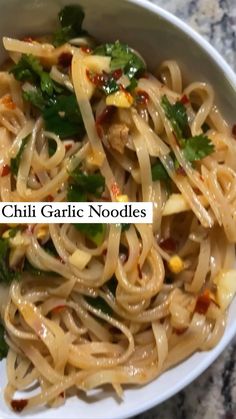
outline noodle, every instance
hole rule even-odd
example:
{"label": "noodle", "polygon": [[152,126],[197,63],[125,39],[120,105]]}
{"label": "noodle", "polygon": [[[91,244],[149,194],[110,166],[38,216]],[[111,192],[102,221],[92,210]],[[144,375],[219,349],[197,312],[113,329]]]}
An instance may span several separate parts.
{"label": "noodle", "polygon": [[[10,279],[5,282],[0,269],[0,311],[8,346],[7,365],[8,382],[5,391],[5,401],[16,411],[35,408],[41,405],[60,406],[76,387],[84,392],[109,383],[121,398],[124,385],[143,385],[197,351],[210,349],[218,343],[224,331],[226,312],[235,292],[236,271],[234,270],[236,231],[236,186],[235,141],[228,125],[215,104],[214,91],[206,82],[195,82],[186,86],[178,63],[173,60],[163,61],[155,77],[148,72],[141,56],[135,51],[117,42],[93,49],[94,40],[71,31],[71,37],[56,45],[52,38],[29,40],[3,39],[4,46],[14,61],[8,70],[0,72],[0,201],[97,201],[151,201],[154,205],[153,225],[68,225],[1,225],[0,246],[9,246],[2,260]],[[78,252],[86,255],[86,265],[72,262]],[[18,390],[27,392],[26,398],[17,403],[14,395]],[[27,389],[37,384],[37,394],[31,395]],[[19,271],[20,279],[11,279]],[[115,59],[110,51],[117,48]]]}

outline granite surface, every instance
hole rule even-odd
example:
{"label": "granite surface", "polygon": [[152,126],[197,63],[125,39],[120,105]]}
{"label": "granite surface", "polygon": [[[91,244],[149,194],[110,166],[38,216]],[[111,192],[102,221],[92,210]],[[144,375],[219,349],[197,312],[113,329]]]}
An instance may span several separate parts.
{"label": "granite surface", "polygon": [[[213,364],[200,377],[178,394],[167,401],[147,412],[135,418],[138,419],[236,419],[236,338],[231,344]],[[170,11],[182,19],[189,24],[201,34],[223,55],[228,63],[236,70],[236,0],[148,0]]]}

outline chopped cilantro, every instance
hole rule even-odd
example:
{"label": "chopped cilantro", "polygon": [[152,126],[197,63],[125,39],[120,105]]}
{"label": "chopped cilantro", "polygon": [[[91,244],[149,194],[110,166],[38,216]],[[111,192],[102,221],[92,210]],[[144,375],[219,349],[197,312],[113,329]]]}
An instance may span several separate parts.
{"label": "chopped cilantro", "polygon": [[168,182],[170,179],[168,173],[160,160],[158,159],[156,163],[152,165],[151,169],[152,175],[152,180],[155,181],[159,181]]}
{"label": "chopped cilantro", "polygon": [[165,94],[162,98],[161,104],[164,110],[166,116],[170,121],[171,123],[176,136],[179,139],[183,138],[188,128],[188,119],[186,109],[184,105],[181,102],[177,101],[173,106],[170,102]]}
{"label": "chopped cilantro", "polygon": [[210,139],[206,136],[201,134],[200,135],[192,137],[188,139],[184,140],[183,152],[186,159],[187,160],[191,162],[203,159],[205,157],[214,152],[214,146]]}
{"label": "chopped cilantro", "polygon": [[0,361],[7,356],[8,350],[8,346],[5,340],[5,330],[4,326],[0,323]]}
{"label": "chopped cilantro", "polygon": [[10,164],[11,172],[16,176],[17,176],[21,159],[23,156],[24,151],[27,144],[29,140],[30,136],[30,135],[26,137],[22,140],[22,142],[20,148],[17,154],[14,158],[11,158]]}
{"label": "chopped cilantro", "polygon": [[18,273],[9,268],[9,252],[10,251],[9,240],[7,239],[0,238],[0,283],[10,284],[13,280],[18,278]]}
{"label": "chopped cilantro", "polygon": [[58,16],[60,27],[55,33],[53,37],[53,44],[56,46],[62,45],[71,39],[82,35],[87,33],[82,29],[83,20],[85,16],[84,12],[81,6],[77,5],[67,5],[59,12]]}
{"label": "chopped cilantro", "polygon": [[96,309],[101,311],[105,314],[112,316],[113,312],[113,311],[111,308],[104,299],[99,296],[94,298],[95,297],[86,296],[85,299],[88,303],[89,304]]}
{"label": "chopped cilantro", "polygon": [[111,70],[113,71],[118,69],[122,69],[129,78],[131,80],[141,74],[145,70],[145,66],[141,58],[133,52],[129,46],[118,41],[114,43],[109,43],[98,46],[94,51],[94,54],[98,55],[107,56],[111,57]]}
{"label": "chopped cilantro", "polygon": [[54,83],[49,74],[43,70],[43,68],[38,59],[31,54],[27,55],[23,54],[18,63],[13,66],[10,71],[14,76],[16,80],[21,81],[29,81],[35,84],[39,83],[41,90],[49,96],[53,95],[54,87]]}
{"label": "chopped cilantro", "polygon": [[73,202],[81,202],[86,201],[89,194],[93,194],[97,197],[101,196],[105,186],[105,179],[100,173],[89,174],[82,173],[78,167],[77,169],[70,173],[70,184],[68,190],[67,197],[68,201]]}
{"label": "chopped cilantro", "polygon": [[43,112],[43,116],[46,130],[51,131],[60,136],[60,138],[67,138],[76,135],[81,139],[84,135],[85,131],[83,122],[79,107],[78,106],[76,98],[74,94],[68,95],[61,95],[57,97],[52,105],[45,108]]}
{"label": "chopped cilantro", "polygon": [[104,224],[94,223],[82,223],[78,224],[74,224],[75,228],[82,233],[95,244],[98,246],[103,242],[105,235],[106,230],[106,226]]}

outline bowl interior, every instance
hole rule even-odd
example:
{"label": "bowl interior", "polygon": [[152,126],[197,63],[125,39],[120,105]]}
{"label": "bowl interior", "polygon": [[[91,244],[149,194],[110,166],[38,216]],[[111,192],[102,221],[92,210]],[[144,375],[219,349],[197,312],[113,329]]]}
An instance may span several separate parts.
{"label": "bowl interior", "polygon": [[[86,14],[85,27],[90,33],[102,41],[120,40],[126,42],[136,49],[143,55],[151,69],[155,70],[162,60],[169,58],[175,59],[180,63],[186,81],[207,81],[211,83],[216,92],[216,99],[221,109],[230,121],[234,120],[236,97],[235,89],[236,77],[221,58],[183,24],[167,14],[146,3],[146,9],[142,0],[137,5],[134,1],[114,0],[103,0],[98,4],[98,0],[80,0],[80,4],[84,6]],[[161,402],[177,392],[200,374],[221,352],[236,332],[236,300],[231,306],[226,331],[222,340],[211,352],[195,354],[180,365],[167,372],[154,382],[142,388],[134,389],[129,389],[125,392],[124,403],[118,403],[108,388],[106,397],[99,391],[85,397],[81,395],[81,399],[74,398],[58,410],[46,410],[30,413],[28,417],[41,418],[88,418],[118,418],[131,416]],[[57,13],[63,5],[73,3],[77,1],[55,0],[0,0],[2,11],[0,15],[0,35],[17,37],[29,35],[51,33],[55,26]],[[9,418],[19,417],[8,410],[3,400],[3,390],[6,380],[4,363],[0,363],[0,417]],[[1,46],[0,51],[0,60],[4,60],[4,52]]]}

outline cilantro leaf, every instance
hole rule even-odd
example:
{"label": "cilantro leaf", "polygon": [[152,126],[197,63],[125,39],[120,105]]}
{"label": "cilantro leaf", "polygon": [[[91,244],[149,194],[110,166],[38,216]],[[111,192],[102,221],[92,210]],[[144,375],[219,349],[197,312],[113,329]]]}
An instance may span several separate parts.
{"label": "cilantro leaf", "polygon": [[23,139],[19,150],[17,154],[14,158],[11,158],[10,163],[11,172],[16,176],[17,176],[19,168],[20,163],[26,146],[29,140],[30,136],[29,134],[28,136]]}
{"label": "cilantro leaf", "polygon": [[51,97],[52,93],[53,95],[54,85],[53,81],[48,73],[44,71],[42,66],[37,58],[31,54],[27,55],[23,54],[18,63],[13,66],[10,71],[14,76],[16,80],[21,81],[29,81],[35,84],[39,83],[41,90]]}
{"label": "cilantro leaf", "polygon": [[46,105],[46,101],[40,89],[36,88],[28,91],[23,91],[22,95],[25,101],[31,102],[33,105],[42,111],[45,107]]}
{"label": "cilantro leaf", "polygon": [[99,296],[94,298],[95,297],[86,296],[85,299],[90,305],[98,310],[102,311],[105,314],[112,316],[113,312],[112,308],[111,308],[103,298]]}
{"label": "cilantro leaf", "polygon": [[4,334],[5,336],[5,330],[4,326],[0,323],[0,361],[7,356],[8,350],[8,346],[5,340]]}
{"label": "cilantro leaf", "polygon": [[103,242],[105,235],[106,230],[106,226],[104,224],[94,223],[81,223],[79,224],[74,224],[74,227],[79,231],[84,234],[87,238],[91,240],[94,244],[99,245]]}
{"label": "cilantro leaf", "polygon": [[56,31],[53,37],[53,43],[55,46],[59,46],[71,39],[87,33],[82,29],[83,20],[85,16],[84,12],[81,6],[77,5],[68,5],[61,10],[58,15],[59,22],[61,27]]}
{"label": "cilantro leaf", "polygon": [[166,116],[170,121],[172,125],[174,132],[178,139],[181,139],[185,134],[189,127],[188,126],[188,119],[186,109],[184,105],[180,102],[178,101],[173,105],[170,103],[166,95],[164,95],[161,100],[161,104],[164,110]]}
{"label": "cilantro leaf", "polygon": [[188,139],[184,140],[183,152],[186,159],[187,160],[191,162],[203,159],[205,157],[214,152],[214,146],[210,139],[206,136],[202,134],[200,134],[200,135],[192,137]]}
{"label": "cilantro leaf", "polygon": [[9,240],[7,239],[0,238],[0,283],[10,284],[13,280],[18,278],[18,273],[10,269],[9,264],[9,250],[10,252]]}
{"label": "cilantro leaf", "polygon": [[103,176],[99,173],[87,174],[82,172],[78,169],[77,169],[70,173],[70,176],[73,182],[83,190],[89,193],[95,194],[96,196],[100,196],[101,192],[104,190],[105,184],[105,180]]}
{"label": "cilantro leaf", "polygon": [[152,175],[152,180],[155,181],[162,181],[167,182],[171,179],[170,178],[168,174],[168,173],[160,160],[158,159],[156,163],[152,165],[151,169]]}
{"label": "cilantro leaf", "polygon": [[80,110],[78,106],[76,98],[74,94],[68,95],[60,95],[55,99],[54,103],[47,107],[43,111],[43,116],[46,130],[51,131],[60,136],[61,139],[76,135],[80,138],[84,137],[85,130]]}
{"label": "cilantro leaf", "polygon": [[111,70],[113,71],[118,69],[122,69],[129,78],[131,80],[145,70],[145,66],[141,58],[133,52],[129,46],[118,41],[114,43],[109,43],[99,46],[94,50],[94,54],[98,55],[107,56],[111,57]]}

